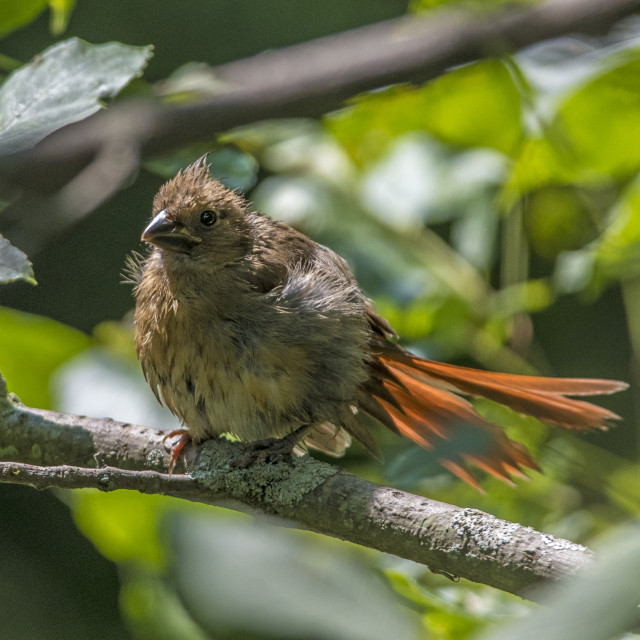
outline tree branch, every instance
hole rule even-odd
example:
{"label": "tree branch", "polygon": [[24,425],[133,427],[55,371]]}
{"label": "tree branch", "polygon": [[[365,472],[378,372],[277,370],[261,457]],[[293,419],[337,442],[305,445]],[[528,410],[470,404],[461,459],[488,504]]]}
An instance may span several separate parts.
{"label": "tree branch", "polygon": [[166,475],[169,455],[162,443],[162,432],[106,419],[89,418],[29,408],[7,394],[4,381],[0,376],[0,459],[10,462],[0,462],[0,482],[27,484],[39,488],[55,487],[68,488],[91,487],[102,490],[133,489],[278,516],[306,528],[426,564],[432,571],[458,576],[530,598],[530,588],[544,580],[558,581],[570,576],[590,562],[593,554],[586,548],[492,516],[474,509],[464,509],[368,482],[308,456],[281,463],[256,464],[244,469],[241,463],[245,449],[242,444],[219,440],[206,442],[200,449],[187,449],[189,475]]}
{"label": "tree branch", "polygon": [[166,495],[172,493],[179,493],[185,496],[189,490],[195,492],[197,488],[196,483],[189,475],[177,474],[173,475],[160,473],[155,471],[138,471],[124,470],[112,467],[89,468],[66,465],[50,467],[44,467],[14,462],[1,462],[0,467],[0,483],[6,483],[27,485],[37,489],[62,488],[66,489],[93,488],[103,491],[111,491],[121,489],[134,490],[142,493]]}
{"label": "tree branch", "polygon": [[543,40],[571,33],[604,33],[618,20],[640,9],[640,0],[552,0],[542,5],[529,8],[512,8],[492,14],[446,10],[430,13],[423,17],[403,17],[219,66],[213,70],[226,88],[225,92],[194,104],[164,104],[150,99],[122,102],[85,120],[57,131],[31,150],[5,157],[0,162],[0,175],[8,182],[46,191],[55,190],[93,160],[105,146],[117,142],[128,143],[144,157],[167,152],[195,141],[209,140],[216,134],[234,127],[270,118],[315,117],[342,106],[345,100],[360,92],[395,83],[422,82],[435,77],[452,66],[469,62],[488,55],[502,55]]}

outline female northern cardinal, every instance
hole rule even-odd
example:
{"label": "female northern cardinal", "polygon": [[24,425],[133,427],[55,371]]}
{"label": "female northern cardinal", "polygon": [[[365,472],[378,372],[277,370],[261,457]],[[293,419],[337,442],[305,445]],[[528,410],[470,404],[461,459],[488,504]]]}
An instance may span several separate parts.
{"label": "female northern cardinal", "polygon": [[480,396],[503,403],[517,411],[569,429],[605,428],[608,420],[619,418],[609,410],[564,396],[607,394],[626,388],[625,382],[597,379],[559,379],[492,373],[427,360],[413,355],[391,340],[397,336],[389,324],[378,314],[358,286],[348,264],[339,255],[289,227],[255,212],[244,199],[211,177],[204,157],[162,186],[153,203],[153,218],[141,238],[155,247],[137,268],[135,294],[137,300],[135,316],[137,353],[153,393],[188,427],[172,455],[173,464],[188,438],[196,442],[228,432],[247,442],[282,438],[290,450],[297,443],[340,457],[354,436],[375,456],[379,450],[366,426],[359,421],[361,411],[429,450],[438,439],[448,439],[469,425],[481,431],[485,445],[478,450],[477,442],[438,462],[464,480],[478,486],[466,463],[471,463],[508,482],[511,474],[522,475],[521,467],[539,468],[523,446],[509,439],[500,428],[483,418],[463,396]]}

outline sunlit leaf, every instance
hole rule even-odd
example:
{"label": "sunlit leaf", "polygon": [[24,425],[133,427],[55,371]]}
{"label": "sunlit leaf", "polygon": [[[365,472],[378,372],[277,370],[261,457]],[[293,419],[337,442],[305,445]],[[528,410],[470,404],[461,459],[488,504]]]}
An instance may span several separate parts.
{"label": "sunlit leaf", "polygon": [[462,6],[466,8],[470,7],[474,10],[488,10],[498,8],[503,4],[515,5],[522,4],[529,4],[539,2],[539,0],[411,0],[410,5],[410,10],[417,13],[429,10],[437,7],[450,6]]}
{"label": "sunlit leaf", "polygon": [[36,18],[47,6],[47,0],[3,0],[0,4],[0,36],[4,35],[27,24]]}
{"label": "sunlit leaf", "polygon": [[548,307],[552,301],[552,297],[547,283],[542,280],[530,280],[525,282],[514,284],[499,291],[493,298],[490,303],[496,318],[503,317],[509,317],[519,313],[527,313],[536,312]]}
{"label": "sunlit leaf", "polygon": [[556,186],[535,191],[527,198],[524,209],[524,221],[530,243],[538,255],[548,258],[553,258],[563,251],[577,250],[596,237],[597,231],[592,213],[588,205],[588,199],[574,188]]}
{"label": "sunlit leaf", "polygon": [[634,49],[615,56],[621,60],[619,65],[597,77],[570,97],[562,106],[557,117],[570,151],[594,171],[619,177],[624,177],[637,171],[640,164],[640,87],[638,80],[640,73],[640,49]]}
{"label": "sunlit leaf", "polygon": [[382,154],[395,137],[408,131],[427,131],[445,143],[463,147],[489,147],[506,154],[512,154],[522,138],[520,94],[511,72],[502,61],[489,59],[454,70],[418,89],[407,87],[397,87],[358,98],[354,105],[328,117],[327,126],[360,164]]}
{"label": "sunlit leaf", "polygon": [[192,101],[228,91],[229,87],[215,72],[211,66],[201,62],[189,62],[175,69],[169,77],[157,84],[155,88],[158,95],[162,96],[166,101],[174,102]]}
{"label": "sunlit leaf", "polygon": [[10,391],[16,393],[25,404],[42,408],[50,408],[51,399],[49,388],[49,380],[53,371],[74,355],[90,345],[89,337],[78,331],[47,318],[0,307],[0,370],[6,379]]}
{"label": "sunlit leaf", "polygon": [[637,80],[640,69],[640,48],[628,48],[609,56],[591,69],[590,78],[563,100],[538,137],[528,140],[520,149],[510,177],[504,189],[507,201],[511,202],[526,193],[544,186],[574,183],[599,187],[607,186],[615,180],[624,179],[638,171],[640,164],[640,87]]}
{"label": "sunlit leaf", "polygon": [[180,501],[157,495],[144,495],[131,491],[121,491],[110,493],[83,491],[74,495],[73,508],[74,517],[79,528],[100,550],[104,555],[116,562],[141,564],[158,570],[165,565],[165,553],[158,534],[159,518],[165,512],[167,506]]}
{"label": "sunlit leaf", "polygon": [[570,183],[580,178],[580,168],[577,160],[574,155],[565,150],[557,149],[548,138],[532,138],[522,144],[508,179],[503,188],[503,199],[506,206],[510,206],[524,194],[544,186],[550,185]]}
{"label": "sunlit leaf", "polygon": [[46,50],[29,64],[12,73],[0,88],[0,153],[5,154],[31,147],[47,135],[65,125],[83,119],[100,109],[103,100],[113,97],[135,77],[141,74],[152,54],[152,47],[135,47],[114,42],[95,46],[74,37],[56,44]]}
{"label": "sunlit leaf", "polygon": [[50,30],[55,35],[59,35],[65,31],[72,12],[75,6],[77,0],[48,0],[51,11]]}
{"label": "sunlit leaf", "polygon": [[631,277],[640,273],[640,180],[636,180],[628,187],[612,213],[612,219],[610,224],[600,240],[596,243],[594,252],[596,269],[604,276],[609,278],[622,276]]}
{"label": "sunlit leaf", "polygon": [[385,574],[390,581],[395,591],[423,612],[422,619],[427,631],[426,637],[441,640],[468,640],[472,633],[485,627],[488,622],[504,624],[505,620],[520,617],[530,611],[535,605],[513,595],[480,584],[463,581],[454,584],[436,573],[432,573],[425,567],[387,556],[382,560]]}
{"label": "sunlit leaf", "polygon": [[504,62],[488,59],[453,71],[426,85],[421,91],[421,109],[426,129],[446,143],[468,147],[490,147],[509,155],[522,138],[520,95],[512,75]]}
{"label": "sunlit leaf", "polygon": [[622,507],[636,518],[640,518],[640,464],[630,464],[623,460],[616,460],[617,463],[611,472],[607,480],[607,493],[611,500]]}
{"label": "sunlit leaf", "polygon": [[203,511],[209,514],[213,512],[218,519],[243,519],[243,516],[228,510],[219,510],[200,503],[190,502],[167,496],[142,494],[135,491],[120,491],[107,493],[91,490],[75,492],[70,501],[75,520],[79,528],[98,548],[109,559],[141,569],[155,572],[164,571],[167,561],[167,552],[163,526],[164,519],[171,514]]}
{"label": "sunlit leaf", "polygon": [[10,244],[1,234],[0,236],[0,283],[7,283],[19,280],[23,280],[32,284],[37,284],[33,272],[32,264],[24,253]]}
{"label": "sunlit leaf", "polygon": [[1,53],[0,54],[0,73],[7,73],[16,70],[22,66],[22,62],[16,59]]}

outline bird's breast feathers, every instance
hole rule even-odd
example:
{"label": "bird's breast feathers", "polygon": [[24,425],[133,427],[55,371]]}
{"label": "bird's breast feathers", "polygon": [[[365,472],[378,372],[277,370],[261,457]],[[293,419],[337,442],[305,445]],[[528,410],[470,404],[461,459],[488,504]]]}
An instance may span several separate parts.
{"label": "bird's breast feathers", "polygon": [[242,328],[237,321],[211,318],[208,323],[195,326],[181,313],[179,303],[173,311],[160,319],[156,327],[146,331],[141,347],[145,373],[151,386],[162,400],[188,427],[196,440],[229,432],[243,439],[254,440],[273,436],[274,427],[284,435],[297,427],[304,418],[304,398],[306,390],[311,383],[311,364],[302,346],[270,342],[255,332],[255,328]]}

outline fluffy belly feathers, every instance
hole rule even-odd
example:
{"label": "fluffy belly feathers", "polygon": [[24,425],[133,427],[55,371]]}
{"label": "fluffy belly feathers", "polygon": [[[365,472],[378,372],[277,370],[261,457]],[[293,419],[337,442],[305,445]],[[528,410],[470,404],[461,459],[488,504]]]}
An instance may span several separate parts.
{"label": "fluffy belly feathers", "polygon": [[313,382],[311,364],[302,347],[294,345],[274,345],[262,340],[239,343],[218,330],[215,338],[196,337],[192,334],[188,343],[167,364],[166,351],[162,333],[157,332],[148,345],[151,367],[145,367],[151,388],[157,388],[159,397],[185,424],[196,441],[228,432],[248,441],[286,435],[310,419],[304,409],[305,393]]}

